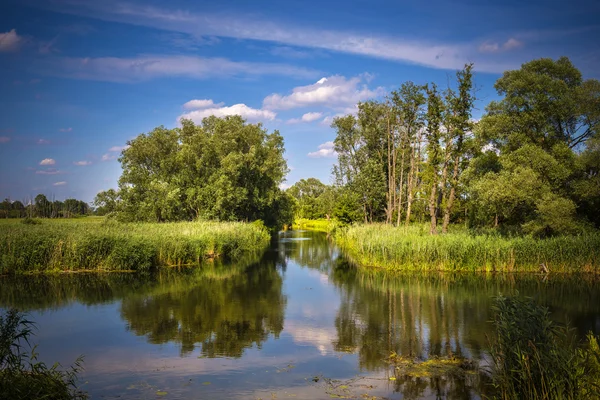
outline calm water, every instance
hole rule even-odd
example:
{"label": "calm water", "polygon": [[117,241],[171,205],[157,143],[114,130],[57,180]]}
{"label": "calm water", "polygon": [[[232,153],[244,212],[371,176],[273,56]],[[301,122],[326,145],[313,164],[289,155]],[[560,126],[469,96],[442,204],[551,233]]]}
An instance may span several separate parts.
{"label": "calm water", "polygon": [[393,276],[380,273],[360,273],[348,265],[323,234],[303,231],[282,232],[273,248],[256,263],[249,259],[234,266],[211,264],[201,271],[165,272],[156,275],[84,274],[49,277],[23,277],[0,280],[0,307],[25,309],[38,324],[36,340],[43,360],[68,365],[83,353],[86,367],[82,387],[97,399],[148,398],[187,398],[300,399],[373,396],[389,398],[477,398],[485,383],[476,375],[443,378],[407,377],[397,373],[384,360],[392,353],[424,359],[431,355],[463,355],[485,364],[492,296],[513,293],[534,297],[551,308],[554,319],[570,323],[581,338],[590,330],[600,334],[600,285],[591,278],[522,276]]}

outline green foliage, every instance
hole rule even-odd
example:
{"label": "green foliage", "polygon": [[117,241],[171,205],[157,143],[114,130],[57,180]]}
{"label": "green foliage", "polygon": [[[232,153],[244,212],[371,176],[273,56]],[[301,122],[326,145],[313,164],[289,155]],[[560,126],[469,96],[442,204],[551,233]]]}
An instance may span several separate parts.
{"label": "green foliage", "polygon": [[13,400],[48,399],[64,400],[71,399],[86,399],[87,395],[78,389],[76,383],[78,374],[82,369],[82,360],[81,356],[66,372],[59,370],[60,364],[54,364],[51,368],[42,362],[38,362],[35,347],[31,347],[30,338],[32,333],[33,323],[26,319],[24,315],[13,309],[0,316],[0,398]]}
{"label": "green foliage", "polygon": [[440,236],[430,236],[428,227],[424,224],[401,228],[380,224],[356,225],[343,229],[336,230],[335,239],[353,261],[364,267],[375,267],[393,270],[448,271],[475,271],[538,272],[540,263],[544,263],[553,272],[579,272],[600,271],[600,234],[584,234],[577,236],[563,236],[544,239],[538,239],[531,237],[503,237],[499,235],[473,234],[466,230],[458,227],[453,227],[448,234]]}
{"label": "green foliage", "polygon": [[144,271],[159,266],[198,265],[207,258],[219,257],[238,258],[244,254],[261,251],[269,244],[270,236],[262,224],[252,224],[229,222],[188,222],[159,224],[153,223],[120,223],[115,221],[101,223],[102,219],[90,220],[55,220],[39,225],[22,225],[9,220],[1,222],[0,239],[0,274],[11,273],[92,270],[131,270]]}
{"label": "green foliage", "polygon": [[548,309],[538,305],[529,298],[507,297],[499,296],[493,305],[495,331],[491,348],[491,355],[493,359],[492,375],[495,386],[499,389],[502,399],[600,399],[600,372],[598,368],[600,357],[596,338],[589,333],[587,349],[577,349],[570,337],[570,332],[551,321]]}
{"label": "green foliage", "polygon": [[277,130],[269,135],[260,124],[248,124],[239,116],[220,118],[214,117],[205,118],[200,126],[188,121],[182,121],[182,128],[167,129],[159,127],[128,142],[128,148],[122,152],[120,160],[123,170],[117,194],[105,192],[96,200],[100,206],[112,210],[115,204],[121,219],[127,221],[153,221],[158,222],[200,219],[211,219],[225,221],[249,221],[261,219],[271,227],[285,219],[279,216],[289,214],[290,201],[281,193],[279,186],[288,170],[283,154],[283,139]]}
{"label": "green foliage", "polygon": [[330,217],[332,214],[335,193],[333,188],[324,184],[316,178],[309,178],[307,179],[302,179],[290,187],[286,192],[294,198],[296,202],[295,209],[295,218],[316,219]]}

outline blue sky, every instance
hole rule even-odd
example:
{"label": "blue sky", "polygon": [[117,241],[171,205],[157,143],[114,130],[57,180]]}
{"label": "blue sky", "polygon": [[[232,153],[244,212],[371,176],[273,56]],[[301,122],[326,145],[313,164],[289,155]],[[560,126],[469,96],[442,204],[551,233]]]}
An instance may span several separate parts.
{"label": "blue sky", "polygon": [[600,37],[600,3],[591,1],[438,1],[339,0],[335,1],[191,1],[4,0],[0,7],[0,196],[24,201],[40,192],[56,199],[75,197],[90,202],[98,191],[116,187],[121,170],[117,158],[126,141],[157,126],[175,127],[183,115],[199,122],[205,115],[241,114],[251,122],[262,122],[269,131],[277,129],[284,135],[290,170],[286,184],[290,185],[302,178],[317,177],[328,184],[335,159],[329,142],[336,137],[328,122],[337,115],[354,112],[356,102],[383,96],[407,80],[419,83],[435,82],[444,88],[466,61],[475,63],[478,104],[473,117],[478,118],[488,102],[496,97],[493,84],[504,70],[518,68],[520,64],[535,58],[569,56],[586,77],[599,78],[600,48],[594,38]]}

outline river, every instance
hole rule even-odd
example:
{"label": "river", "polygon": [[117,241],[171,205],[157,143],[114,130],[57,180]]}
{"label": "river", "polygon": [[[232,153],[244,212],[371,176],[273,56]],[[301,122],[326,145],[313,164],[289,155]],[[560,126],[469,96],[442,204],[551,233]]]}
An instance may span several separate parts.
{"label": "river", "polygon": [[269,251],[256,262],[248,261],[233,265],[209,264],[200,271],[164,271],[147,275],[121,274],[76,274],[51,276],[0,278],[0,308],[14,307],[27,312],[37,327],[34,339],[42,360],[69,365],[80,355],[85,356],[80,385],[95,399],[198,399],[238,399],[423,398],[476,399],[488,389],[485,375],[474,372],[444,376],[426,373],[405,374],[388,364],[391,353],[420,361],[431,357],[467,357],[484,367],[489,364],[488,336],[492,334],[491,307],[494,296],[516,294],[533,297],[550,308],[554,320],[568,322],[580,339],[589,331],[600,333],[600,283],[591,277],[521,275],[397,275],[356,271],[322,233],[303,231],[281,232]]}

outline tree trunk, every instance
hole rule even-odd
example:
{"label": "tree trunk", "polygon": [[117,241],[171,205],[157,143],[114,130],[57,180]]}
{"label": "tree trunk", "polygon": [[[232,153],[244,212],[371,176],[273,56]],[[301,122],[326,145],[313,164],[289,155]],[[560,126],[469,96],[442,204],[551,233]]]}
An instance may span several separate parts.
{"label": "tree trunk", "polygon": [[455,195],[455,188],[458,180],[459,158],[458,154],[455,158],[452,180],[451,181],[451,186],[449,195],[445,210],[442,231],[443,233],[447,233],[448,227],[454,199]]}
{"label": "tree trunk", "polygon": [[429,203],[429,208],[431,221],[430,234],[435,235],[437,234],[437,220],[435,203],[436,201],[436,188],[437,190],[436,174],[434,173],[433,181]]}
{"label": "tree trunk", "polygon": [[408,225],[410,221],[412,203],[413,201],[413,190],[414,180],[413,176],[415,167],[415,152],[413,147],[411,150],[411,161],[408,179],[407,196],[408,196],[407,203],[407,211],[405,221],[405,225]]}
{"label": "tree trunk", "polygon": [[[403,197],[404,175],[405,152],[405,151],[403,147],[402,148],[401,167],[401,168],[399,188],[398,203],[398,208],[397,221],[396,226],[400,226],[402,213],[402,201]],[[401,140],[401,147],[402,145],[403,146],[402,139]]]}

